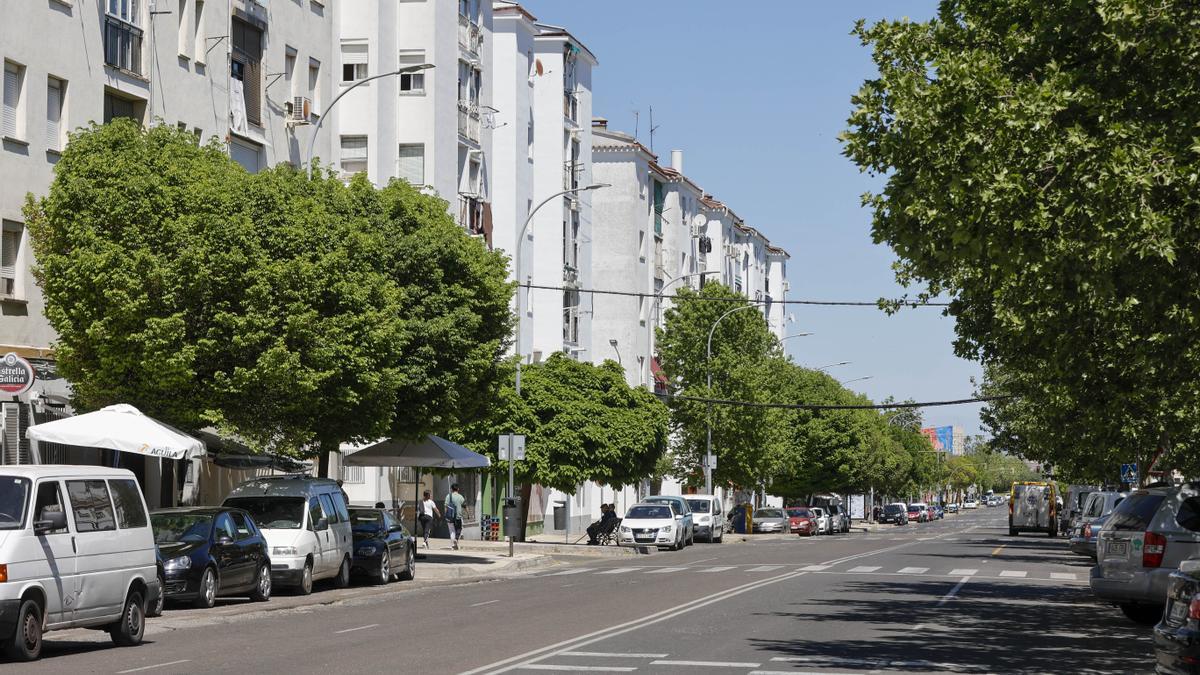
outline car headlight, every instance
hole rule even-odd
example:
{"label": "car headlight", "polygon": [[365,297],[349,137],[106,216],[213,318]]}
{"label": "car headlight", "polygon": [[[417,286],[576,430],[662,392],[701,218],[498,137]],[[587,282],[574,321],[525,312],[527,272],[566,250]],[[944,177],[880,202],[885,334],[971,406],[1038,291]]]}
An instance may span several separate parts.
{"label": "car headlight", "polygon": [[356,554],[360,556],[371,556],[376,554],[380,551],[376,546],[372,545],[366,545],[356,548]]}
{"label": "car headlight", "polygon": [[632,532],[632,528],[625,526],[621,526],[620,528],[620,532],[622,533],[626,533],[627,534]]}
{"label": "car headlight", "polygon": [[297,547],[293,546],[277,546],[272,548],[272,556],[294,556],[298,555]]}
{"label": "car headlight", "polygon": [[674,527],[673,525],[667,525],[661,528],[661,532],[665,533],[669,533],[673,531]]}
{"label": "car headlight", "polygon": [[190,556],[185,555],[170,559],[164,562],[164,571],[169,572],[182,570],[190,568],[192,562]]}

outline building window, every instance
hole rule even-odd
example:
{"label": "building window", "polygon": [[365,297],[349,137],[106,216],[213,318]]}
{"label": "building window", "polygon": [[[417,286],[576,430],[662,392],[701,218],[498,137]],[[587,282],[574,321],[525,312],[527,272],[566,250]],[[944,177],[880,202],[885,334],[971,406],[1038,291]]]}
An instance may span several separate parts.
{"label": "building window", "polygon": [[187,19],[188,0],[178,0],[177,7],[177,47],[179,55],[188,58],[189,54],[188,46],[187,42],[189,37],[190,29],[189,23]]}
{"label": "building window", "polygon": [[354,82],[368,78],[368,45],[364,43],[343,43],[341,47],[342,65],[342,82]]}
{"label": "building window", "polygon": [[578,211],[571,209],[570,208],[568,218],[563,220],[563,251],[564,265],[569,268],[577,270],[578,266],[580,219]]}
{"label": "building window", "polygon": [[573,345],[577,345],[579,336],[579,295],[578,291],[564,291],[563,296],[563,339],[566,344]]}
{"label": "building window", "polygon": [[106,8],[105,23],[105,58],[106,64],[140,75],[142,71],[142,40],[143,32],[140,27],[140,15],[139,0],[108,0]]}
{"label": "building window", "polygon": [[47,81],[46,145],[49,150],[61,150],[64,144],[63,140],[64,128],[63,120],[65,107],[66,81],[50,76]]}
{"label": "building window", "polygon": [[656,235],[662,235],[663,215],[665,204],[664,184],[656,180],[654,182],[654,199],[652,208],[654,213],[654,231]]}
{"label": "building window", "polygon": [[207,35],[204,26],[204,14],[205,2],[202,0],[196,0],[194,14],[194,60],[198,63],[202,64],[206,62],[207,52]]}
{"label": "building window", "polygon": [[145,102],[133,99],[122,98],[107,91],[104,96],[104,111],[103,115],[104,123],[108,123],[117,118],[128,118],[140,123],[144,122]]}
{"label": "building window", "polygon": [[0,134],[7,138],[16,139],[23,138],[24,134],[23,95],[25,68],[11,61],[4,61],[3,110],[0,120]]}
{"label": "building window", "polygon": [[297,50],[290,46],[285,46],[285,56],[284,73],[285,85],[289,99],[295,94],[294,85],[294,78],[297,59]]}
{"label": "building window", "polygon": [[247,171],[251,173],[257,173],[261,168],[261,146],[234,138],[230,144],[230,155],[232,159],[240,165]]}
{"label": "building window", "polygon": [[233,54],[231,64],[231,74],[234,79],[240,81],[243,94],[247,121],[262,126],[261,103],[261,65],[263,38],[262,31],[248,23],[235,18],[232,23]]}
{"label": "building window", "polygon": [[355,484],[360,484],[365,483],[365,467],[361,466],[352,466],[342,465],[340,473],[344,483]]}
{"label": "building window", "polygon": [[424,165],[425,161],[424,152],[424,144],[401,144],[398,149],[398,164],[397,171],[398,177],[415,186],[425,185]]}
{"label": "building window", "polygon": [[341,136],[341,169],[342,173],[349,175],[368,171],[368,136]]}
{"label": "building window", "polygon": [[23,224],[3,219],[0,223],[0,297],[15,297],[17,293],[17,270],[23,233]]}
{"label": "building window", "polygon": [[309,97],[311,101],[311,114],[317,116],[321,114],[321,103],[319,81],[320,83],[320,62],[310,58],[308,72],[308,87]]}
{"label": "building window", "polygon": [[[400,78],[400,91],[404,94],[418,95],[425,93],[425,72],[413,72],[411,73],[401,73]],[[400,53],[398,63],[400,68],[415,66],[425,63],[425,52],[417,50],[405,50]]]}

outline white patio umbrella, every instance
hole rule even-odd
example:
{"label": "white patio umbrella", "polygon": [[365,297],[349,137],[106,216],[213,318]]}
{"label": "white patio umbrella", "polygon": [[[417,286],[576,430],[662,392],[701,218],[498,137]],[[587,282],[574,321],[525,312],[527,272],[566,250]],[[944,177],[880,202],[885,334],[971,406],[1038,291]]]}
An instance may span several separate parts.
{"label": "white patio umbrella", "polygon": [[206,451],[203,442],[168,425],[145,415],[132,405],[116,404],[88,413],[31,426],[26,431],[26,438],[35,441],[113,450],[175,460],[204,455]]}

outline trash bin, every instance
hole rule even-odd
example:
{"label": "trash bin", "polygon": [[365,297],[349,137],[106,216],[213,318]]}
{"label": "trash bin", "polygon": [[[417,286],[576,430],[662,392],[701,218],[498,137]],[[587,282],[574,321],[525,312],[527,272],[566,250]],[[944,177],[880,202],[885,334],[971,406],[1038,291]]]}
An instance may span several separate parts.
{"label": "trash bin", "polygon": [[568,505],[566,501],[555,501],[553,515],[554,529],[566,531],[568,525]]}
{"label": "trash bin", "polygon": [[503,506],[503,526],[505,535],[515,539],[520,531],[520,525],[519,518],[520,514],[519,499],[514,499],[511,504],[507,504]]}

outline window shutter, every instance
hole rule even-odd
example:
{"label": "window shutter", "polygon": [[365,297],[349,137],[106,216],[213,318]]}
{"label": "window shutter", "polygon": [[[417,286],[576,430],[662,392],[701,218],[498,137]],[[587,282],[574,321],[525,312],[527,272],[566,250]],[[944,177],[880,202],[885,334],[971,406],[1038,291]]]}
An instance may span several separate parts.
{"label": "window shutter", "polygon": [[343,43],[341,46],[343,64],[368,64],[368,45],[364,43],[347,44]]}
{"label": "window shutter", "polygon": [[399,145],[398,176],[413,185],[424,185],[424,146],[421,144]]}
{"label": "window shutter", "polygon": [[3,106],[2,122],[0,120],[0,134],[9,137],[17,137],[17,110],[19,99],[19,74],[15,65],[5,62],[4,77]]}
{"label": "window shutter", "polygon": [[63,95],[62,81],[50,77],[47,86],[47,108],[46,139],[47,147],[51,149],[59,149],[61,144],[61,122]]}

